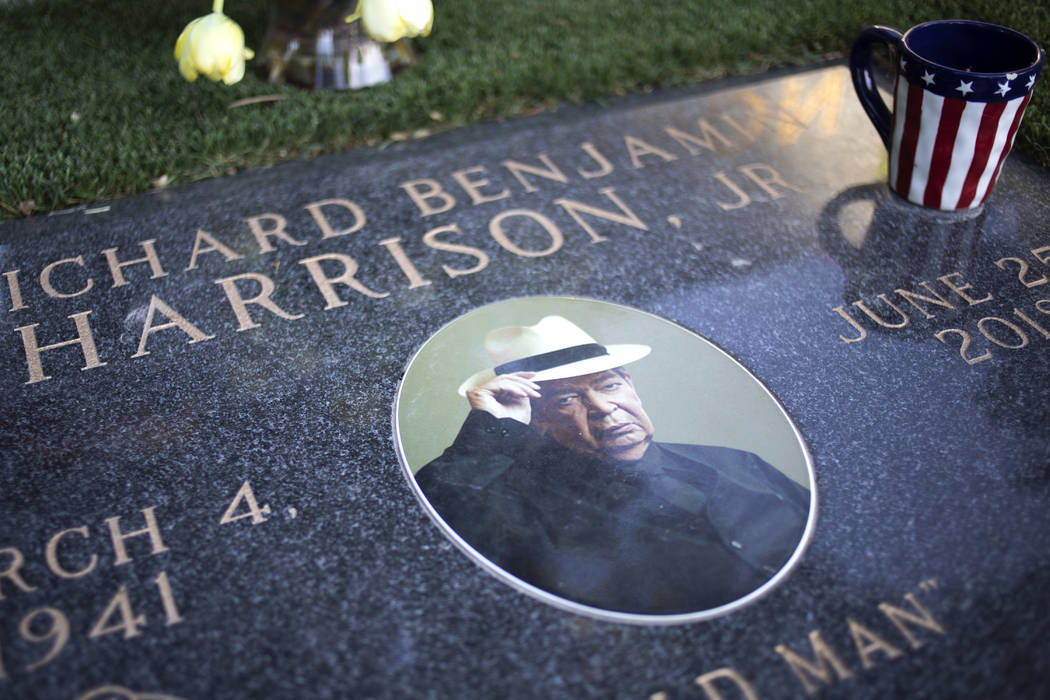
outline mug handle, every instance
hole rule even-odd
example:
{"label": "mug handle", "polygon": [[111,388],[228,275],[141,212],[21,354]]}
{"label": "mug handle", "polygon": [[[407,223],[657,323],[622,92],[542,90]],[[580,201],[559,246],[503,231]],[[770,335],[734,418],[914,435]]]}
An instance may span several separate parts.
{"label": "mug handle", "polygon": [[853,44],[850,56],[850,70],[854,88],[861,103],[887,148],[889,148],[892,125],[891,113],[877,89],[871,67],[872,45],[877,42],[886,44],[899,50],[902,42],[903,34],[895,28],[881,25],[874,25],[864,29]]}

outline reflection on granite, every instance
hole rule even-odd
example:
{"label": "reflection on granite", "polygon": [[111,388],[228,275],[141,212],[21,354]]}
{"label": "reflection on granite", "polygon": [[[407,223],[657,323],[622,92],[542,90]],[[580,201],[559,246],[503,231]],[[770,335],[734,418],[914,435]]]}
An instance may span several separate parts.
{"label": "reflection on granite", "polygon": [[[971,277],[978,262],[978,247],[988,214],[987,208],[957,213],[945,213],[916,206],[895,195],[882,182],[854,186],[840,192],[823,209],[817,222],[822,247],[846,271],[847,279],[843,295],[844,301],[861,300],[902,287],[918,293],[925,291],[919,287],[942,275],[958,272]],[[926,288],[925,295],[937,294]],[[893,322],[900,322],[899,312]]]}
{"label": "reflection on granite", "polygon": [[[68,699],[107,685],[178,697],[683,697],[806,696],[808,686],[822,697],[1041,697],[1049,692],[1045,614],[1050,566],[1047,346],[1050,342],[1050,185],[1045,172],[1012,155],[985,209],[971,215],[938,215],[897,202],[884,186],[886,152],[854,98],[845,67],[837,66],[753,82],[731,81],[588,106],[249,173],[0,226],[1,378],[6,401],[0,416],[0,696]],[[571,614],[529,597],[487,574],[448,542],[414,499],[392,446],[391,405],[406,363],[436,329],[484,303],[539,294],[589,297],[649,310],[714,341],[765,382],[797,423],[813,455],[821,504],[815,537],[796,571],[767,595],[726,617],[678,626],[622,625]],[[34,341],[45,380],[33,381]]]}

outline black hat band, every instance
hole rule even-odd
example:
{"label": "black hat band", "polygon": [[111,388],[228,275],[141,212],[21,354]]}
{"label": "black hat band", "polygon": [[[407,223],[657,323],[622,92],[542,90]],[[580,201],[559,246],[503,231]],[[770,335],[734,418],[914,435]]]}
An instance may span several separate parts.
{"label": "black hat band", "polygon": [[561,349],[526,357],[496,366],[494,370],[495,374],[500,375],[526,371],[537,372],[580,361],[608,355],[607,349],[602,345],[595,343],[591,343]]}

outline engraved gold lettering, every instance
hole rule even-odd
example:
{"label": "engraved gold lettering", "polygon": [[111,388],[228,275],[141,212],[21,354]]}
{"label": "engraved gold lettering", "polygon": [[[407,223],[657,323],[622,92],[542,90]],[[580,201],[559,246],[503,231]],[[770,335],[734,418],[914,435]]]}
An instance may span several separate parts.
{"label": "engraved gold lettering", "polygon": [[21,333],[27,364],[29,379],[25,384],[30,384],[51,379],[50,375],[44,375],[40,356],[42,352],[66,346],[79,344],[85,361],[82,371],[103,366],[108,363],[100,361],[87,317],[92,311],[85,311],[68,316],[74,321],[78,334],[76,338],[43,346],[38,346],[35,329],[40,324],[31,324],[14,329]]}
{"label": "engraved gold lettering", "polygon": [[[137,351],[131,358],[135,358],[148,355],[150,351],[146,347],[149,336],[156,331],[172,328],[177,328],[186,334],[191,339],[187,343],[192,344],[206,340],[213,339],[215,335],[208,335],[195,326],[157,296],[152,294],[151,297]],[[167,323],[152,325],[154,316],[158,311],[168,319]]]}
{"label": "engraved gold lettering", "polygon": [[660,157],[664,162],[677,160],[677,156],[656,147],[643,140],[630,136],[625,136],[624,141],[633,166],[636,170],[645,167],[640,158],[647,155],[652,155]]}
{"label": "engraved gold lettering", "polygon": [[876,296],[898,313],[902,320],[892,323],[884,319],[867,306],[863,300],[854,301],[853,304],[879,325],[888,328],[900,328],[908,325],[910,318],[905,312],[891,302],[884,293]]}
{"label": "engraved gold lettering", "polygon": [[833,308],[833,311],[837,312],[840,316],[848,322],[859,334],[857,337],[849,338],[843,335],[838,336],[846,343],[858,342],[865,339],[868,335],[867,331],[846,312],[843,306],[838,306]]}
{"label": "engraved gold lettering", "polygon": [[583,142],[580,147],[598,166],[598,170],[589,170],[577,169],[577,171],[584,179],[592,179],[602,177],[612,172],[615,169],[611,162],[600,153],[592,143],[588,142]]}
{"label": "engraved gold lettering", "polygon": [[[219,524],[226,524],[250,517],[252,525],[256,525],[265,521],[271,510],[268,504],[259,506],[249,482],[245,481],[237,492],[220,519]],[[246,511],[236,515],[242,504],[246,507]]]}
{"label": "engraved gold lettering", "polygon": [[[432,179],[424,178],[417,180],[404,182],[399,185],[410,197],[420,211],[423,217],[445,212],[453,208],[456,203],[455,198],[443,189],[440,183]],[[441,204],[433,206],[428,202],[432,199],[439,199]]]}
{"label": "engraved gold lettering", "polygon": [[954,310],[955,306],[937,292],[931,288],[927,282],[920,282],[920,285],[934,296],[928,296],[900,288],[893,290],[900,296],[917,309],[928,319],[935,316],[928,312],[926,308],[915,301],[917,300]]}
{"label": "engraved gold lettering", "polygon": [[961,285],[954,283],[951,278],[962,277],[961,273],[955,272],[937,278],[941,282],[958,295],[971,306],[986,302],[993,298],[992,294],[988,294],[984,297],[980,299],[975,299],[965,292],[973,287],[964,281]]}
{"label": "engraved gold lettering", "polygon": [[379,241],[379,245],[386,247],[410,283],[409,287],[410,289],[431,284],[433,282],[423,277],[402,248],[399,237],[393,237]]}
{"label": "engraved gold lettering", "polygon": [[543,168],[512,160],[506,160],[501,163],[523,186],[526,192],[531,193],[537,190],[536,186],[521,173],[526,173],[563,183],[567,183],[569,178],[557,167],[545,153],[538,153],[537,158],[547,167]]}
{"label": "engraved gold lettering", "polygon": [[1028,263],[1022,259],[1014,257],[1004,257],[995,262],[996,266],[1003,270],[1007,269],[1006,262],[1016,263],[1018,267],[1018,279],[1026,288],[1030,288],[1046,284],[1050,279],[1043,275],[1036,279],[1028,280],[1025,278],[1029,268]]}
{"label": "engraved gold lettering", "polygon": [[723,171],[719,171],[714,175],[715,179],[727,187],[733,194],[737,196],[737,201],[728,203],[716,199],[716,204],[725,211],[737,209],[744,207],[751,203],[751,197],[731,180]]}
{"label": "engraved gold lettering", "polygon": [[972,343],[972,339],[969,333],[963,329],[950,328],[935,332],[934,337],[943,343],[947,344],[946,336],[954,334],[961,336],[960,355],[967,364],[972,365],[990,359],[991,355],[990,350],[979,356],[970,357],[967,353]]}
{"label": "engraved gold lettering", "polygon": [[152,279],[168,276],[162,267],[154,246],[156,238],[138,242],[145,253],[144,257],[120,262],[117,257],[118,247],[111,248],[101,251],[107,261],[114,282],[113,287],[119,287],[128,284],[123,274],[123,267],[144,263],[150,265]]}
{"label": "engraved gold lettering", "polygon": [[1045,338],[1050,339],[1050,330],[1048,330],[1044,327],[1019,309],[1015,308],[1013,310],[1013,314],[1025,322],[1025,323],[1038,332]]}
{"label": "engraved gold lettering", "polygon": [[919,649],[923,643],[913,632],[909,624],[920,627],[941,635],[945,634],[943,627],[933,618],[932,614],[920,604],[913,593],[906,593],[903,598],[911,605],[915,613],[884,603],[879,604],[878,608],[902,634],[910,644],[913,649]]}
{"label": "engraved gold lettering", "polygon": [[622,213],[618,213],[564,198],[554,200],[554,204],[563,208],[590,236],[593,242],[598,243],[608,239],[598,234],[580,214],[580,212],[645,231],[649,230],[645,223],[632,211],[625,204],[614,192],[612,187],[600,189],[599,193],[612,201]]}
{"label": "engraved gold lettering", "polygon": [[[555,252],[561,248],[564,242],[564,237],[554,222],[540,213],[525,209],[512,209],[500,213],[489,222],[489,231],[492,236],[503,248],[516,255],[523,257],[542,257]],[[551,240],[550,246],[541,250],[530,250],[520,247],[510,240],[503,228],[503,222],[510,217],[523,217],[531,219],[539,223]]]}
{"label": "engraved gold lettering", "polygon": [[871,669],[876,665],[872,656],[878,653],[885,654],[888,659],[894,659],[900,657],[903,653],[880,636],[852,618],[847,618],[849,629],[857,652],[861,660],[862,666],[865,670]]}
{"label": "engraved gold lettering", "polygon": [[183,620],[176,606],[169,579],[167,573],[162,571],[155,577],[154,582],[157,586],[160,595],[163,608],[165,612],[166,626],[170,626],[182,622]]}
{"label": "engraved gold lettering", "polygon": [[762,95],[752,90],[747,90],[739,94],[739,99],[748,109],[748,118],[746,124],[740,125],[728,114],[723,116],[723,120],[730,124],[752,141],[757,141],[769,120],[770,104]]}
{"label": "engraved gold lettering", "polygon": [[98,554],[91,554],[87,564],[81,568],[76,570],[67,569],[59,563],[57,551],[62,538],[69,534],[75,533],[80,534],[82,538],[88,538],[89,532],[87,525],[76,528],[67,529],[57,533],[50,538],[45,548],[45,561],[51,572],[62,578],[73,579],[85,576],[95,569],[98,561]]}
{"label": "engraved gold lettering", "polygon": [[[846,662],[824,639],[819,629],[813,629],[808,634],[809,648],[799,653],[786,644],[775,645],[774,650],[789,667],[802,685],[806,694],[814,695],[841,681],[852,678],[860,669],[850,667]],[[909,649],[851,617],[846,617],[848,631],[863,670],[871,670],[881,662],[901,658]],[[943,636],[944,630],[928,611],[917,601],[914,594],[908,593],[903,597],[912,609],[897,607],[884,603],[878,606],[880,611],[905,638],[914,650],[923,645],[915,632],[918,627]],[[695,677],[694,683],[708,700],[722,700],[727,697],[757,700],[758,692],[746,677],[727,666]],[[919,582],[919,589],[927,593],[938,588],[938,580],[930,578]],[[668,698],[668,692],[660,691],[650,695],[651,700]],[[780,688],[776,695],[794,695],[789,688]]]}
{"label": "engraved gold lettering", "polygon": [[761,129],[760,125],[754,131],[750,131],[743,126],[730,114],[724,114],[720,117],[734,129],[750,141],[754,140],[757,134]]}
{"label": "engraved gold lettering", "polygon": [[[797,192],[804,192],[801,188],[786,182],[780,174],[771,166],[761,163],[754,163],[736,168],[761,188],[773,199],[778,199],[784,196],[782,192],[774,187],[774,185]],[[760,170],[764,175],[760,175]]]}
{"label": "engraved gold lettering", "polygon": [[[126,587],[121,585],[120,588],[89,632],[88,637],[92,639],[109,634],[123,631],[125,639],[133,638],[141,634],[138,628],[146,624],[146,619],[144,615],[135,616],[132,610]],[[111,618],[118,613],[120,617],[120,621],[110,622]]]}
{"label": "engraved gold lettering", "polygon": [[24,563],[24,557],[21,551],[16,548],[10,547],[5,548],[0,548],[0,556],[7,554],[10,558],[7,568],[0,571],[0,600],[4,599],[2,582],[5,578],[9,580],[17,587],[24,592],[31,592],[37,588],[27,583],[19,572]]}
{"label": "engraved gold lettering", "polygon": [[510,196],[510,191],[505,188],[499,192],[487,194],[481,192],[481,188],[491,184],[490,179],[483,177],[471,180],[470,175],[486,173],[486,169],[483,165],[453,172],[452,177],[470,197],[474,205],[500,200]]}
{"label": "engraved gold lettering", "polygon": [[[373,298],[384,298],[390,294],[385,292],[375,292],[355,278],[358,268],[358,263],[348,255],[336,253],[329,253],[299,260],[299,264],[305,265],[313,280],[326,302],[325,311],[346,305],[350,302],[341,298],[334,288],[335,283],[347,286],[361,294]],[[334,276],[327,276],[322,266],[322,261],[331,261],[342,266],[342,272]]]}
{"label": "engraved gold lettering", "polygon": [[423,241],[426,245],[434,249],[455,253],[469,255],[477,259],[477,263],[471,268],[453,268],[443,263],[442,268],[450,278],[476,273],[484,269],[490,263],[490,258],[486,252],[476,247],[453,243],[439,239],[438,235],[448,232],[458,234],[462,233],[458,225],[453,224],[432,229],[424,234]]}
{"label": "engraved gold lettering", "polygon": [[[304,314],[292,314],[284,311],[270,298],[275,290],[275,285],[272,279],[264,275],[256,273],[245,273],[217,280],[214,283],[222,285],[224,291],[233,310],[239,325],[238,332],[258,327],[260,324],[253,320],[247,308],[251,304],[257,304],[277,316],[285,319],[292,320],[302,318]],[[257,283],[260,289],[259,293],[247,300],[242,297],[236,282],[240,280],[251,280]]]}
{"label": "engraved gold lettering", "polygon": [[[984,337],[998,346],[1009,349],[1019,349],[1025,347],[1029,344],[1029,339],[1027,335],[1020,327],[1008,320],[997,317],[985,317],[978,321],[978,328]],[[1009,344],[995,336],[989,328],[992,322],[1002,325],[1010,331],[1017,337],[1017,344]]]}
{"label": "engraved gold lettering", "polygon": [[15,311],[27,308],[23,301],[20,285],[18,279],[18,274],[20,270],[16,270],[5,272],[4,275],[7,281],[8,288],[12,304],[10,311]]}
{"label": "engraved gold lettering", "polygon": [[[55,658],[67,644],[70,634],[70,626],[67,618],[61,611],[50,607],[45,607],[33,611],[25,616],[20,622],[19,631],[23,638],[34,644],[50,642],[51,646],[45,655],[35,662],[27,665],[26,670],[31,671],[44,666]],[[40,617],[46,615],[51,622],[41,634],[34,631],[34,622]]]}
{"label": "engraved gold lettering", "polygon": [[1050,314],[1050,300],[1046,299],[1041,299],[1035,302],[1036,309],[1044,314]]}
{"label": "engraved gold lettering", "polygon": [[810,646],[813,653],[813,661],[805,658],[784,644],[777,645],[774,650],[788,663],[792,670],[803,685],[808,694],[814,694],[821,688],[821,684],[829,686],[833,681],[832,671],[841,680],[849,679],[852,675],[850,670],[826,643],[821,636],[819,630],[812,630],[809,635]]}
{"label": "engraved gold lettering", "polygon": [[[189,271],[198,268],[198,255],[211,252],[218,252],[224,257],[226,261],[231,261],[243,257],[232,249],[222,243],[210,234],[202,229],[198,229],[195,239],[188,266],[184,270]],[[206,244],[206,247],[202,247],[202,243]]]}
{"label": "engraved gold lettering", "polygon": [[701,153],[701,148],[710,151],[719,150],[712,139],[717,139],[724,148],[730,148],[734,144],[705,119],[701,118],[697,122],[701,136],[688,133],[669,126],[663,130],[688,151],[692,156]]}
{"label": "engraved gold lettering", "polygon": [[835,129],[843,102],[841,94],[845,85],[844,74],[833,73],[824,78],[818,85],[814,86],[807,80],[800,78],[792,78],[785,81],[783,95],[781,99],[781,113],[791,119],[782,119],[778,121],[777,136],[778,142],[784,145],[797,143],[802,132],[808,124],[819,118],[824,131],[831,133]]}
{"label": "engraved gold lettering", "polygon": [[703,690],[708,700],[723,700],[723,696],[716,686],[716,681],[724,680],[733,684],[745,700],[758,700],[758,694],[753,685],[743,676],[732,668],[723,667],[697,677],[694,682]]}
{"label": "engraved gold lettering", "polygon": [[78,296],[87,292],[93,288],[93,279],[89,277],[81,288],[74,292],[61,292],[55,289],[51,281],[51,275],[55,268],[61,265],[68,264],[74,264],[84,267],[83,256],[78,256],[74,258],[69,258],[52,262],[42,269],[39,280],[42,288],[47,295],[56,298],[70,298]]}
{"label": "engraved gold lettering", "polygon": [[1039,248],[1030,250],[1031,254],[1042,264],[1047,264],[1050,260],[1050,246],[1044,246]]}
{"label": "engraved gold lettering", "polygon": [[129,563],[134,560],[128,556],[124,542],[128,539],[143,535],[149,535],[152,549],[151,556],[165,552],[169,549],[164,545],[154,512],[155,505],[141,510],[147,527],[132,532],[122,533],[119,526],[120,516],[116,516],[106,519],[107,524],[116,556],[114,565],[119,566]]}
{"label": "engraved gold lettering", "polygon": [[[359,205],[347,199],[333,198],[312,203],[305,206],[321,230],[323,239],[346,235],[360,230],[366,224],[366,218],[364,212]],[[353,217],[353,223],[343,229],[336,231],[323,211],[325,206],[337,206],[349,210]]]}
{"label": "engraved gold lettering", "polygon": [[[276,250],[275,246],[270,242],[270,237],[274,237],[294,246],[301,246],[306,245],[306,241],[296,239],[286,232],[287,220],[278,213],[266,213],[254,217],[250,217],[245,220],[257,242],[261,253],[267,253]],[[264,221],[271,222],[272,226],[268,229],[263,226]]]}

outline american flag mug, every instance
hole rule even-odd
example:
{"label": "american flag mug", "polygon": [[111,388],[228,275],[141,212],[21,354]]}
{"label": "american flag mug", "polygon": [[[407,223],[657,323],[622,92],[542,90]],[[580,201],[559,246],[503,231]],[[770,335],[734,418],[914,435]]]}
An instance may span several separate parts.
{"label": "american flag mug", "polygon": [[[889,187],[912,203],[941,210],[958,210],[979,207],[989,195],[1011,146],[1045,58],[1045,51],[1029,37],[1006,27],[976,21],[940,20],[917,25],[903,34],[895,28],[877,25],[864,29],[854,44],[849,62],[853,83],[859,99],[889,151]],[[872,46],[881,42],[896,49],[898,63],[892,115],[876,88],[871,67]]]}

